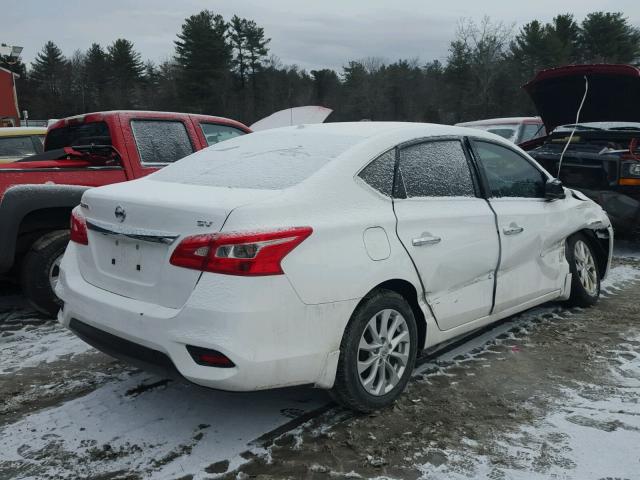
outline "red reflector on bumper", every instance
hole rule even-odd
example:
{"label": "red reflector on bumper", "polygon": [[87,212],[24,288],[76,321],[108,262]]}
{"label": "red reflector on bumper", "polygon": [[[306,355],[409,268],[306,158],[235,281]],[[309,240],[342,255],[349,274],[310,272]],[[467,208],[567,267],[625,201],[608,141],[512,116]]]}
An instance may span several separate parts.
{"label": "red reflector on bumper", "polygon": [[223,354],[215,350],[187,345],[186,347],[192,358],[199,365],[223,368],[230,368],[236,365],[227,357]]}

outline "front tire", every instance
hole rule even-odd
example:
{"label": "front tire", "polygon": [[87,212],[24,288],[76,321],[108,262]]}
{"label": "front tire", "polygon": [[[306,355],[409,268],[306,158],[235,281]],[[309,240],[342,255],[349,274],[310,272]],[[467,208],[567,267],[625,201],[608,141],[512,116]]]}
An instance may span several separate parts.
{"label": "front tire", "polygon": [[600,274],[594,250],[590,242],[586,236],[582,234],[576,234],[568,238],[567,243],[567,257],[572,275],[571,292],[568,302],[571,306],[588,307],[595,305],[599,299],[600,291]]}
{"label": "front tire", "polygon": [[368,412],[392,404],[406,387],[414,367],[417,350],[417,329],[413,311],[404,298],[397,293],[389,290],[379,290],[365,298],[353,314],[345,330],[341,345],[341,351],[334,386],[331,392],[337,402],[351,409],[362,412]]}
{"label": "front tire", "polygon": [[23,259],[22,263],[20,279],[23,292],[32,306],[37,310],[54,318],[62,304],[54,292],[55,285],[59,274],[59,265],[69,240],[69,230],[59,230],[45,234],[35,241]]}

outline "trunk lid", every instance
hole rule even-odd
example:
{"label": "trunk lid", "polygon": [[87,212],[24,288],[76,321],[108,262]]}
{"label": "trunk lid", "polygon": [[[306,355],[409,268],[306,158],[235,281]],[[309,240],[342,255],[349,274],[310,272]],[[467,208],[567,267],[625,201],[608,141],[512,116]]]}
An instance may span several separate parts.
{"label": "trunk lid", "polygon": [[608,121],[621,121],[636,122],[640,121],[640,69],[630,65],[597,64],[599,65],[573,65],[541,71],[528,83],[523,87],[532,100],[549,133],[558,126],[575,123],[577,112],[585,92],[585,76],[588,80],[588,91],[579,119],[580,123]]}
{"label": "trunk lid", "polygon": [[180,308],[187,301],[202,272],[173,266],[169,262],[171,254],[184,236],[220,231],[228,215],[235,207],[276,195],[278,191],[247,190],[198,186],[142,179],[136,181],[111,185],[87,191],[82,200],[82,213],[86,217],[89,242],[88,248],[79,249],[79,261],[81,274],[87,282],[99,288],[127,297],[172,308]]}

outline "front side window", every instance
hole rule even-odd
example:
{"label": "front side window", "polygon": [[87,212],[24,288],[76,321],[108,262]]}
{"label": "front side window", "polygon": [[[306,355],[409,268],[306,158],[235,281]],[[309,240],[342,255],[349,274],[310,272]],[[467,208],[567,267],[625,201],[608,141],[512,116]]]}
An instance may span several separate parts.
{"label": "front side window", "polygon": [[480,141],[474,141],[475,148],[484,168],[492,197],[545,198],[545,185],[547,178],[542,172],[522,156],[510,149],[496,144]]}
{"label": "front side window", "polygon": [[393,178],[395,166],[395,148],[378,157],[367,165],[358,175],[361,179],[373,188],[377,190],[384,195],[391,197],[393,189]]}
{"label": "front side window", "polygon": [[245,134],[245,132],[230,126],[211,123],[201,123],[200,126],[208,146],[210,146],[228,139]]}
{"label": "front side window", "polygon": [[457,140],[449,140],[445,141],[433,141],[409,146],[401,150],[399,167],[400,173],[399,191],[404,190],[407,197],[445,197],[460,196],[471,197],[475,196],[473,177],[461,143]]}
{"label": "front side window", "polygon": [[179,121],[149,120],[131,120],[131,126],[139,154],[141,163],[145,164],[164,163],[172,163],[191,154],[194,150],[187,132],[185,125]]}

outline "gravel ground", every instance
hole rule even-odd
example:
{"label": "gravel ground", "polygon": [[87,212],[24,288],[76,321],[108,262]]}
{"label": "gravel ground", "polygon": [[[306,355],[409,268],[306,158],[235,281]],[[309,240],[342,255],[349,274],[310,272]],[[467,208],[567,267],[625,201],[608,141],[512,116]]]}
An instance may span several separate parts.
{"label": "gravel ground", "polygon": [[640,304],[640,255],[635,247],[619,247],[613,272],[606,282],[602,300],[595,308],[568,310],[558,303],[536,308],[482,332],[447,351],[422,359],[408,390],[394,406],[370,415],[356,415],[331,405],[325,392],[308,389],[293,389],[242,395],[217,392],[161,379],[123,365],[92,349],[57,325],[31,311],[17,291],[6,285],[0,288],[0,478],[139,479],[268,478],[527,479],[533,478],[640,479]]}

